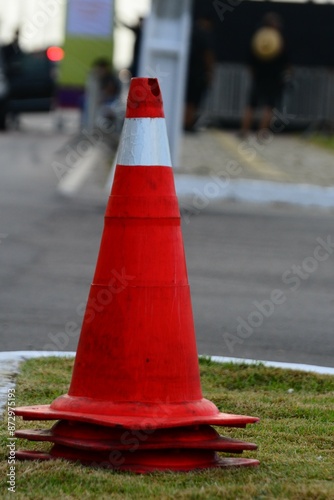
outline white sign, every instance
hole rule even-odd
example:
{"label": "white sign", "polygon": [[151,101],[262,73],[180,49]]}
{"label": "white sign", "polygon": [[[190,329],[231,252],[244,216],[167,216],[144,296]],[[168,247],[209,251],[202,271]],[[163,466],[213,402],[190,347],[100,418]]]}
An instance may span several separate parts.
{"label": "white sign", "polygon": [[68,0],[67,23],[67,33],[70,35],[81,36],[104,37],[110,37],[112,34],[113,8],[113,0]]}

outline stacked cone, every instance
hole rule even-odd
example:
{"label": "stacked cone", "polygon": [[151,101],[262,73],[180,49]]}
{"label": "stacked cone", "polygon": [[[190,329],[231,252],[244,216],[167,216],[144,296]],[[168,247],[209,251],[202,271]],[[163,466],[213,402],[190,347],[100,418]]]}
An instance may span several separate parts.
{"label": "stacked cone", "polygon": [[134,78],[131,82],[128,98],[126,116],[120,144],[114,181],[105,216],[105,224],[93,283],[90,290],[69,391],[48,405],[16,408],[16,414],[31,420],[60,420],[49,430],[35,430],[17,431],[15,436],[34,441],[47,441],[54,444],[49,453],[34,451],[17,451],[17,459],[49,459],[62,458],[90,465],[137,472],[160,470],[186,471],[201,468],[258,465],[258,460],[228,457],[222,458],[217,452],[237,453],[257,449],[254,444],[220,436],[210,425],[241,427],[259,420],[253,417],[221,413],[213,403],[203,398],[201,390],[191,302],[180,223],[180,218],[168,145],[161,93],[157,79]]}

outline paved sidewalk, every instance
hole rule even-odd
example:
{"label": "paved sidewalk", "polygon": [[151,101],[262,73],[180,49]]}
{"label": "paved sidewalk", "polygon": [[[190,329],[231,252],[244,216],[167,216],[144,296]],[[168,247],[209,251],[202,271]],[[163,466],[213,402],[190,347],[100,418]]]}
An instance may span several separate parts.
{"label": "paved sidewalk", "polygon": [[236,133],[217,129],[207,129],[194,134],[184,134],[182,142],[180,164],[176,169],[176,173],[202,175],[208,175],[226,170],[229,161],[238,162],[239,167],[238,172],[233,175],[234,179],[247,179],[296,184],[309,184],[327,187],[334,186],[334,153],[320,147],[313,145],[294,134],[270,135],[262,141],[258,139],[256,134],[252,134],[246,139],[239,139]]}
{"label": "paved sidewalk", "polygon": [[334,209],[334,155],[331,151],[313,145],[295,134],[268,135],[262,138],[253,133],[246,139],[240,139],[235,132],[225,131],[218,129],[208,129],[195,134],[184,134],[179,165],[175,167],[176,177],[176,189],[181,202],[191,210],[192,205],[196,209],[200,204],[216,208],[225,200],[229,200],[256,203],[278,203]]}

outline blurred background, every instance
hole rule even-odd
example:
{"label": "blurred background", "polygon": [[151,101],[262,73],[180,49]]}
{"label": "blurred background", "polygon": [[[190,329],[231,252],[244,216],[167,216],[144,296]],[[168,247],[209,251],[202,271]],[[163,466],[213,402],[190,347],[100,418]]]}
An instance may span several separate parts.
{"label": "blurred background", "polygon": [[[206,95],[205,110],[207,121],[220,120],[237,124],[246,102],[249,76],[247,72],[247,58],[249,41],[256,27],[260,25],[261,19],[266,12],[273,11],[280,15],[283,21],[283,31],[288,43],[290,61],[295,70],[290,87],[285,90],[284,103],[289,113],[295,115],[291,125],[303,125],[315,120],[329,120],[333,113],[332,80],[333,53],[332,48],[333,1],[297,2],[282,1],[278,2],[254,1],[208,2],[203,0],[184,3],[191,12],[192,22],[202,16],[211,19],[212,49],[215,57],[214,74],[210,88],[210,95]],[[30,63],[34,65],[33,56],[41,53],[51,47],[60,47],[63,51],[49,50],[48,57],[57,64],[56,82],[58,86],[58,105],[79,106],[78,94],[83,92],[87,74],[97,57],[107,57],[111,62],[114,70],[131,69],[138,30],[136,30],[140,18],[147,18],[151,8],[151,0],[102,1],[98,2],[54,0],[42,3],[37,0],[15,0],[8,5],[1,0],[0,39],[3,46],[9,44],[15,39],[15,32],[19,29],[19,45],[22,52],[31,54]],[[73,24],[72,19],[83,6],[88,14],[94,4],[96,18],[87,27],[87,17]],[[97,4],[104,21],[103,27],[96,11]],[[188,32],[188,42],[192,41]],[[146,42],[144,50],[148,50]]]}

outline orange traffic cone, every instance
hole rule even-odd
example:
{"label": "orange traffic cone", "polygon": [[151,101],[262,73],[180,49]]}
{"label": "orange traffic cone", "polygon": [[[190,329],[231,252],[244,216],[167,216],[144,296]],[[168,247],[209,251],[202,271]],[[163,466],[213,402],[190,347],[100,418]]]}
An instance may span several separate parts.
{"label": "orange traffic cone", "polygon": [[157,470],[188,470],[207,467],[258,465],[255,459],[218,458],[215,451],[235,452],[256,449],[254,444],[221,437],[209,425],[244,427],[258,418],[220,413],[213,403],[203,398],[201,390],[191,302],[180,223],[180,218],[169,152],[160,88],[157,79],[134,78],[130,84],[126,117],[120,144],[114,181],[106,212],[100,251],[83,323],[69,393],[58,398],[49,405],[17,408],[15,413],[26,419],[61,420],[48,431],[17,431],[16,436],[28,439],[54,442],[49,454],[27,451],[17,451],[17,457],[24,459],[66,458],[84,463],[138,472]]}

